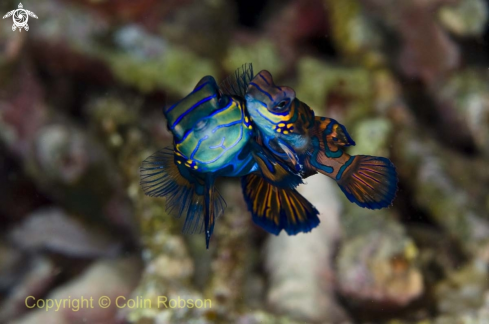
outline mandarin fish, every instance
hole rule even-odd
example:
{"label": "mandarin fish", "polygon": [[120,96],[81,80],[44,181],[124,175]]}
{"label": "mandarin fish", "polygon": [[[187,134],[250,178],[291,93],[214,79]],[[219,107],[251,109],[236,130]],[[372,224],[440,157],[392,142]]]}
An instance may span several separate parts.
{"label": "mandarin fish", "polygon": [[[200,81],[189,95],[164,110],[168,128],[173,135],[173,146],[157,152],[144,160],[140,169],[142,190],[149,196],[166,198],[166,210],[177,217],[185,216],[183,232],[190,233],[205,231],[206,245],[207,249],[213,232],[215,221],[224,211],[227,204],[215,188],[215,182],[218,177],[246,177],[256,190],[249,194],[245,186],[242,191],[252,200],[248,201],[254,222],[269,232],[277,234],[283,229],[289,234],[309,231],[319,223],[316,209],[294,189],[303,180],[285,166],[280,165],[272,154],[253,141],[254,131],[242,97],[225,94],[220,91],[213,77],[207,76]],[[242,86],[241,93],[246,91],[246,80],[251,80],[253,74],[246,74],[244,69],[226,82],[233,82],[235,86]]]}
{"label": "mandarin fish", "polygon": [[344,126],[333,119],[315,116],[314,112],[308,105],[296,98],[294,89],[288,87],[275,85],[270,73],[264,70],[257,74],[248,85],[245,96],[249,113],[265,148],[271,151],[277,159],[299,173],[304,178],[319,172],[335,180],[343,192],[350,201],[362,207],[372,209],[379,209],[391,205],[396,195],[398,179],[395,167],[388,158],[364,155],[350,156],[344,151],[344,147],[356,145]]}
{"label": "mandarin fish", "polygon": [[[301,177],[286,165],[278,160],[272,151],[268,150],[261,142],[261,138],[255,133],[254,140],[250,141],[251,151],[260,171],[258,176],[255,172],[241,178],[244,197],[255,224],[260,226],[270,233],[278,235],[283,228],[287,234],[292,235],[302,232],[309,232],[319,224],[318,211],[302,196],[294,188],[302,182]],[[253,69],[251,64],[246,64],[240,69],[236,70],[235,74],[229,77],[220,84],[221,90],[224,94],[229,95],[237,100],[244,100],[248,86],[253,77]]]}

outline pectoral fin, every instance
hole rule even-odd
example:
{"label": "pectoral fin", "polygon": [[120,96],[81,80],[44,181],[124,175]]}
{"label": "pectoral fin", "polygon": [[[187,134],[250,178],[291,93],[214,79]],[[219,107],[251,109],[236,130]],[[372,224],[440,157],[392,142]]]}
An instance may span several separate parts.
{"label": "pectoral fin", "polygon": [[292,171],[284,162],[278,159],[265,148],[255,144],[252,153],[260,169],[262,175],[266,181],[275,186],[282,188],[289,188],[293,189],[303,182],[301,177],[297,173]]}
{"label": "pectoral fin", "polygon": [[[204,180],[194,175],[190,174],[188,168],[175,163],[175,159],[174,152],[172,147],[167,147],[144,160],[140,168],[140,184],[145,194],[152,197],[164,197],[166,200],[166,211],[170,214],[178,218],[185,216],[185,222],[182,231],[185,233],[201,233],[204,229],[204,208],[205,184]],[[213,228],[214,219],[221,215],[226,207],[226,203],[216,190],[212,195],[212,205],[213,213],[212,224],[211,228]],[[211,222],[206,222],[208,226]]]}
{"label": "pectoral fin", "polygon": [[285,189],[274,187],[259,175],[253,173],[242,178],[242,186],[243,192],[249,211],[251,212],[254,223],[266,230],[267,232],[278,235],[283,228],[289,235],[294,235],[301,232],[309,232],[319,224],[318,212],[314,206],[294,189]]}
{"label": "pectoral fin", "polygon": [[300,172],[301,171],[303,167],[300,162],[298,156],[294,150],[286,143],[280,140],[277,140],[278,144],[280,147],[286,154],[288,158],[288,162],[293,166],[296,172]]}

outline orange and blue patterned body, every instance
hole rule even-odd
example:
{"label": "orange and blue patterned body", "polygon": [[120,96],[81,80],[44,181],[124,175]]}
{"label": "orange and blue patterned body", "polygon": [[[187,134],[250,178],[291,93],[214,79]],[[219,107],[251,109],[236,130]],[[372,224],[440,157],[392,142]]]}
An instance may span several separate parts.
{"label": "orange and blue patterned body", "polygon": [[372,209],[377,209],[385,207],[391,204],[397,191],[397,176],[394,165],[386,158],[360,155],[356,156],[350,156],[344,151],[344,147],[355,144],[344,126],[332,119],[324,117],[316,117],[310,107],[296,98],[294,90],[288,87],[274,85],[271,74],[267,71],[260,71],[249,84],[246,94],[247,108],[254,124],[263,139],[263,144],[285,163],[301,173],[304,178],[319,171],[335,180],[348,198],[360,206]]}

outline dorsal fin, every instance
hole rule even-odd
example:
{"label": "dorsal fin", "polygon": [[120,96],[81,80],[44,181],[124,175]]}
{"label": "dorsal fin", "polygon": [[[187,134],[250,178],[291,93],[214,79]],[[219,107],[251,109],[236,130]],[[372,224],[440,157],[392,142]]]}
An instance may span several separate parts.
{"label": "dorsal fin", "polygon": [[261,70],[252,80],[252,81],[260,86],[261,88],[266,89],[274,87],[276,87],[274,83],[273,78],[270,72],[266,70]]}
{"label": "dorsal fin", "polygon": [[355,146],[355,143],[351,137],[348,133],[346,129],[343,125],[336,122],[336,123],[333,127],[333,131],[331,135],[331,137],[333,141],[336,145],[345,146]]}
{"label": "dorsal fin", "polygon": [[219,86],[222,92],[225,94],[233,96],[238,96],[244,98],[246,94],[247,87],[253,78],[253,68],[251,63],[246,63],[239,68],[231,75],[224,79]]}
{"label": "dorsal fin", "polygon": [[316,124],[315,125],[314,133],[320,138],[324,137],[327,142],[333,145],[338,146],[355,146],[355,142],[348,133],[345,127],[334,119],[325,117],[320,117],[316,116],[315,119]]}

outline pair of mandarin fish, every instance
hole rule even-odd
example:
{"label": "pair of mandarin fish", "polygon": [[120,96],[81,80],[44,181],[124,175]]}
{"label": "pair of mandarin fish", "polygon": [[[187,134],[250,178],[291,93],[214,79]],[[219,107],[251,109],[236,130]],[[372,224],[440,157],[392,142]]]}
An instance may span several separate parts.
{"label": "pair of mandarin fish", "polygon": [[379,209],[391,205],[397,190],[397,174],[394,166],[388,158],[362,155],[350,156],[344,151],[344,147],[355,145],[345,127],[333,119],[324,117],[317,117],[308,105],[296,98],[294,90],[289,87],[275,85],[270,73],[264,70],[254,76],[251,64],[246,64],[218,86],[214,78],[210,76],[203,77],[190,94],[173,105],[164,109],[167,125],[174,137],[173,145],[155,153],[146,159],[141,166],[141,184],[145,194],[155,197],[165,197],[167,211],[177,217],[186,216],[183,232],[191,233],[204,231],[207,249],[214,227],[215,221],[224,211],[226,203],[214,186],[218,177],[241,177],[244,197],[255,224],[276,235],[283,229],[290,235],[310,231],[319,224],[318,210],[295,189],[305,178],[319,172],[335,180],[348,199],[361,207],[372,209]]}

